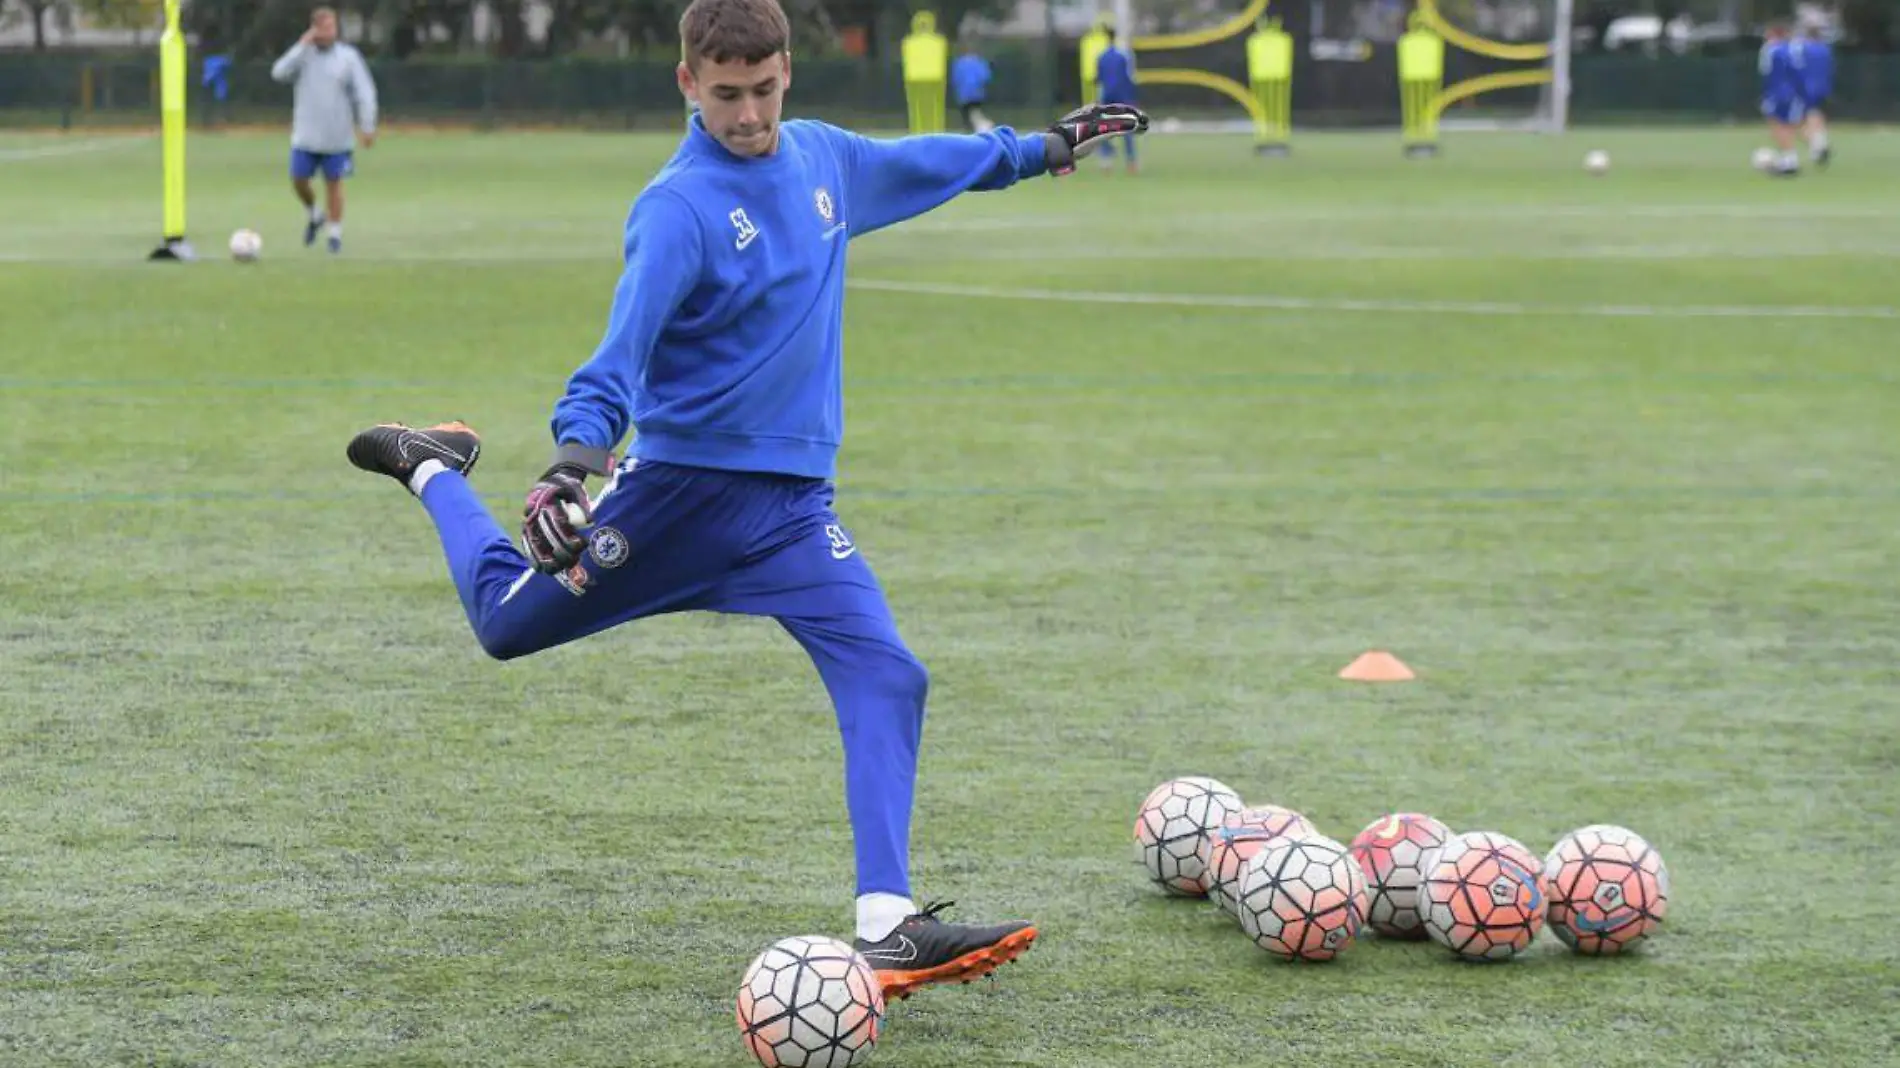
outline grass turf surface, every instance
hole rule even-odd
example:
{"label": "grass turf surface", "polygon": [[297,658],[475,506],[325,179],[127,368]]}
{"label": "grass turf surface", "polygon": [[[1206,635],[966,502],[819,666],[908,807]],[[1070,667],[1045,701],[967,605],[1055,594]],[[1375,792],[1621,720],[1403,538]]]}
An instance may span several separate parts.
{"label": "grass turf surface", "polygon": [[[1900,950],[1886,932],[1900,806],[1894,491],[1900,224],[1890,197],[1900,138],[1843,129],[1834,171],[1777,184],[1746,168],[1753,132],[1685,131],[1450,138],[1442,160],[1405,164],[1393,135],[1303,136],[1290,161],[1253,160],[1240,140],[1153,137],[1139,179],[1093,172],[973,198],[854,245],[840,506],[934,680],[914,841],[917,890],[971,918],[1034,917],[1045,939],[994,983],[927,992],[893,1009],[877,1065],[1326,1063],[1869,1064],[1895,1059]],[[140,265],[159,223],[157,143],[0,137],[0,201],[31,206],[0,223],[0,437],[1,963],[0,1062],[40,1065],[744,1064],[729,1009],[744,963],[779,935],[849,932],[850,853],[829,704],[803,653],[769,621],[691,615],[650,620],[503,667],[484,660],[466,628],[423,512],[392,486],[346,467],[343,442],[368,421],[464,417],[487,435],[477,486],[506,521],[546,457],[548,407],[602,329],[625,209],[672,139],[551,134],[393,137],[361,157],[341,260],[300,248],[280,136],[193,139],[190,232],[213,261],[179,269]],[[1174,774],[1215,774],[1253,801],[1294,805],[1339,839],[1400,807],[1519,837],[1536,852],[1584,822],[1626,823],[1659,845],[1675,879],[1670,924],[1637,960],[1573,960],[1550,935],[1509,966],[1460,966],[1434,947],[1363,942],[1330,966],[1277,965],[1204,903],[1161,899],[1130,862],[1129,821],[1150,786]],[[1370,689],[1332,675],[1366,647],[1396,650],[1423,678]],[[263,230],[265,262],[243,269],[216,255],[233,227]],[[1593,180],[1578,165],[1585,147],[1609,148],[1616,169]]]}

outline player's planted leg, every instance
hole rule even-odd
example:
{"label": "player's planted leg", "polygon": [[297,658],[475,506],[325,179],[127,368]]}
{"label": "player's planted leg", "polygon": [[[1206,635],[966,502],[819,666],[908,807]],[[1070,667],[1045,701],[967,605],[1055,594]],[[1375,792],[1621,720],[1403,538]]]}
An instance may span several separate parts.
{"label": "player's planted leg", "polygon": [[909,884],[909,835],[929,680],[927,671],[901,639],[880,584],[830,507],[830,487],[811,479],[786,509],[794,515],[790,529],[761,528],[762,549],[728,584],[716,610],[773,616],[807,650],[831,697],[844,745],[846,799],[853,833],[857,870],[858,906],[856,947],[872,966],[887,997],[901,998],[926,985],[969,981],[1021,956],[1038,936],[1032,924],[965,925],[942,921],[939,906],[917,910]]}
{"label": "player's planted leg", "polygon": [[309,246],[314,243],[324,218],[323,210],[317,207],[315,194],[310,178],[293,178],[293,187],[306,212],[306,226],[304,232],[304,245]]}
{"label": "player's planted leg", "polygon": [[327,204],[328,230],[327,246],[330,253],[340,253],[342,245],[342,226],[344,210],[343,183],[341,179],[330,178],[326,177],[325,189]]}

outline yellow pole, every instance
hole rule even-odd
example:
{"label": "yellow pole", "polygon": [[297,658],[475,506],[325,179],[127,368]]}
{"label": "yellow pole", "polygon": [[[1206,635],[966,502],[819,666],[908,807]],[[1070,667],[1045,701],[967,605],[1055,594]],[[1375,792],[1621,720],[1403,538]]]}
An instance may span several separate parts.
{"label": "yellow pole", "polygon": [[160,60],[160,98],[163,178],[163,243],[150,258],[186,260],[194,258],[185,236],[186,45],[180,24],[179,0],[164,0],[165,28],[159,40]]}

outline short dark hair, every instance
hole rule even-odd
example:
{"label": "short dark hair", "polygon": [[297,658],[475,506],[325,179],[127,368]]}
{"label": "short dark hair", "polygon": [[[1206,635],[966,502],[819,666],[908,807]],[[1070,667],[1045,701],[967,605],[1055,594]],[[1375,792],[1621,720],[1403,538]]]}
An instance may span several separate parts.
{"label": "short dark hair", "polygon": [[685,62],[692,68],[702,58],[718,63],[737,61],[753,65],[789,50],[790,30],[788,19],[777,0],[693,0],[681,17],[680,32]]}

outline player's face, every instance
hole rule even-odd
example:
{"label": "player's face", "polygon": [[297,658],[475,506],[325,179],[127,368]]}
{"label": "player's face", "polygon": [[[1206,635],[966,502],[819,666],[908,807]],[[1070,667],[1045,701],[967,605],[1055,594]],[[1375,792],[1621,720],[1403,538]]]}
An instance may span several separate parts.
{"label": "player's face", "polygon": [[335,16],[325,11],[314,16],[311,23],[312,39],[317,46],[326,48],[334,44],[337,38],[337,25]]}
{"label": "player's face", "polygon": [[706,131],[730,151],[739,156],[762,156],[776,151],[784,96],[791,79],[789,56],[780,54],[753,65],[740,61],[717,63],[703,59],[698,62],[696,71],[683,62],[678,69],[678,82],[683,93],[698,105]]}

